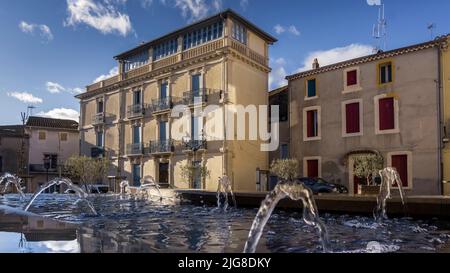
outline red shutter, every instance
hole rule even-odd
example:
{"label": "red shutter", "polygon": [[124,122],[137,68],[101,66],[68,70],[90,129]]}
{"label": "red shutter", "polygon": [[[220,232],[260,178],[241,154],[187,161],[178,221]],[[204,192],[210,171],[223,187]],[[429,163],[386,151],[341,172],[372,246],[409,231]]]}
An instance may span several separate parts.
{"label": "red shutter", "polygon": [[348,71],[347,74],[347,86],[352,86],[357,84],[357,70],[351,70],[353,71]]}
{"label": "red shutter", "polygon": [[379,100],[379,114],[380,130],[390,130],[395,129],[395,123],[394,102],[394,98],[385,98]]}
{"label": "red shutter", "polygon": [[406,155],[394,155],[396,156],[392,156],[391,161],[392,159],[392,167],[396,168],[399,174],[402,181],[402,185],[405,187],[408,187],[408,178],[409,180],[408,173],[408,156]]}
{"label": "red shutter", "polygon": [[352,103],[346,105],[346,132],[349,134],[355,133],[359,133],[360,131],[360,107],[359,103]]}
{"label": "red shutter", "polygon": [[317,160],[307,160],[307,176],[313,178],[318,178],[319,176],[319,161]]}
{"label": "red shutter", "polygon": [[311,111],[308,111],[307,114],[307,136],[308,138],[317,136],[316,135],[315,128],[315,122],[316,124],[315,117],[315,110]]}

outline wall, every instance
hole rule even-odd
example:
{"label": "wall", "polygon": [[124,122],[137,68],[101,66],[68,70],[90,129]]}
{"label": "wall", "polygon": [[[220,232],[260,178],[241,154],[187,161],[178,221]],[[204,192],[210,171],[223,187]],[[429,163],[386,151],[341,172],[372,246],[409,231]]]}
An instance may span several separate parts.
{"label": "wall", "polygon": [[[443,115],[444,119],[443,122],[446,130],[447,136],[444,135],[445,138],[450,138],[450,49],[446,48],[448,49],[442,51],[442,70],[443,92],[443,96],[442,100],[444,109],[443,110]],[[447,195],[450,195],[450,143],[444,144],[443,155],[443,180],[447,182],[444,193]],[[448,42],[450,43],[450,37]]]}

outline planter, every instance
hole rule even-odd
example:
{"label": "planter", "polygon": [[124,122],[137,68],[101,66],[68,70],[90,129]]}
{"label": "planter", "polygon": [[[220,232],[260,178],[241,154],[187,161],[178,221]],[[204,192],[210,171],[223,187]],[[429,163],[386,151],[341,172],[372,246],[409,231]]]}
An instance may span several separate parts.
{"label": "planter", "polygon": [[360,185],[360,194],[363,195],[378,195],[380,192],[380,186],[374,186]]}

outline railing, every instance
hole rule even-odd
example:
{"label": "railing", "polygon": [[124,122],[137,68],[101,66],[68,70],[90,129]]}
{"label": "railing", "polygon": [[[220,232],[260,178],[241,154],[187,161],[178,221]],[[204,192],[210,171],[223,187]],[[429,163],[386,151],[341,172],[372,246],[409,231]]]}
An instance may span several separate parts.
{"label": "railing", "polygon": [[[216,51],[227,46],[257,63],[266,66],[268,65],[268,61],[266,57],[249,48],[245,45],[231,38],[228,39],[228,44],[226,44],[226,38],[222,38],[187,50],[180,53],[180,52],[168,57],[129,71],[124,74],[124,79],[131,79],[159,69],[170,66],[184,60],[188,60],[194,58]],[[100,82],[87,86],[87,91],[90,92],[101,88],[110,86],[120,81],[120,75],[118,75]]]}
{"label": "railing", "polygon": [[207,148],[207,141],[205,140],[191,140],[183,143],[184,145],[185,150],[191,151],[206,150]]}
{"label": "railing", "polygon": [[149,149],[150,147],[150,154],[155,154],[170,153],[174,151],[174,145],[172,140],[166,140],[164,141],[151,141],[150,144]]}
{"label": "railing", "polygon": [[93,116],[92,120],[92,124],[95,125],[100,125],[105,123],[105,114],[103,113],[97,113],[97,114]]}
{"label": "railing", "polygon": [[105,151],[104,147],[92,147],[91,150],[91,157],[94,158],[100,158],[105,156]]}
{"label": "railing", "polygon": [[127,107],[127,118],[135,118],[142,117],[145,113],[145,111],[146,105],[138,104],[134,105],[132,105]]}
{"label": "railing", "polygon": [[126,147],[126,154],[129,156],[138,155],[142,155],[143,153],[144,147],[143,143],[137,143],[133,144],[128,144]]}
{"label": "railing", "polygon": [[150,107],[150,111],[153,113],[161,112],[163,111],[170,110],[172,106],[172,99],[171,97],[167,97],[165,98],[153,100],[151,105]]}
{"label": "railing", "polygon": [[202,88],[204,89],[195,90],[183,93],[182,103],[185,105],[189,105],[205,103],[207,102],[208,94],[209,89],[206,89]]}
{"label": "railing", "polygon": [[[29,166],[29,170],[30,172],[43,173],[47,172],[47,169],[45,168],[45,164],[30,164]],[[49,173],[53,173],[58,171],[58,166],[50,166],[50,168],[48,170]]]}

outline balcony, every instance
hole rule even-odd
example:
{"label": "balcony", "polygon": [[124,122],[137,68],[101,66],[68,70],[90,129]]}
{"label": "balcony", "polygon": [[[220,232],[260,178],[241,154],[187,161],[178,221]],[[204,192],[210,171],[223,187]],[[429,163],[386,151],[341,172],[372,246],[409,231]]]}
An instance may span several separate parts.
{"label": "balcony", "polygon": [[209,90],[207,89],[201,89],[199,90],[191,91],[183,93],[182,104],[186,105],[190,105],[201,104],[206,103],[208,99],[208,94]]}
{"label": "balcony", "polygon": [[105,122],[105,114],[103,113],[97,113],[97,114],[93,116],[92,120],[92,124],[95,126],[96,125],[103,125]]}
{"label": "balcony", "polygon": [[105,155],[105,151],[104,147],[92,147],[91,150],[91,157],[94,158],[103,158]]}
{"label": "balcony", "polygon": [[[32,173],[46,173],[47,171],[44,164],[30,164],[29,167],[29,172]],[[50,167],[48,170],[49,173],[54,173],[58,172],[58,170],[59,166],[50,166]]]}
{"label": "balcony", "polygon": [[145,112],[146,105],[138,104],[134,105],[132,105],[127,107],[127,118],[129,119],[140,118],[144,116]]}
{"label": "balcony", "polygon": [[151,141],[150,144],[150,154],[168,154],[173,152],[174,150],[174,145],[172,140],[166,140],[164,141]]}
{"label": "balcony", "polygon": [[161,99],[153,100],[151,105],[150,107],[150,111],[153,113],[151,114],[156,114],[170,110],[172,107],[172,98],[170,97],[169,97]]}
{"label": "balcony", "polygon": [[205,140],[189,140],[191,141],[184,142],[184,150],[187,151],[192,151],[194,152],[200,150],[206,150],[207,148],[207,141]]}
{"label": "balcony", "polygon": [[126,154],[129,156],[136,156],[143,155],[144,146],[143,143],[136,143],[134,144],[128,144],[126,147]]}

